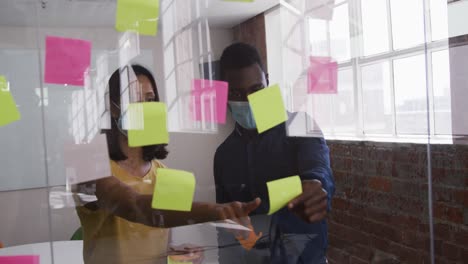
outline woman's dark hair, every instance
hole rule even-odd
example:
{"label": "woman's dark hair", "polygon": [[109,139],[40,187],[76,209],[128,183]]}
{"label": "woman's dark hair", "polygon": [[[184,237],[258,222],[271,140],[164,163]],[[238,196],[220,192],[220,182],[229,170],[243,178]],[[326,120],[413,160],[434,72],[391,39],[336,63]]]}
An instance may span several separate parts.
{"label": "woman's dark hair", "polygon": [[[121,133],[119,130],[117,122],[118,118],[111,117],[111,130],[105,130],[107,139],[109,155],[110,159],[117,161],[125,160],[128,158],[122,151],[119,144],[119,137]],[[120,87],[120,71],[126,69],[117,69],[111,76],[108,83],[111,109],[115,107],[114,104],[120,105],[121,94]],[[169,153],[166,148],[167,144],[159,144],[157,145],[143,146],[143,159],[146,161],[150,161],[154,159],[165,159]],[[145,76],[149,79],[154,91],[155,97],[155,101],[160,101],[155,80],[151,72],[142,66],[138,65],[130,65],[137,76]]]}
{"label": "woman's dark hair", "polygon": [[265,69],[258,51],[254,46],[244,43],[238,42],[231,45],[225,48],[220,59],[220,79],[225,80],[226,71],[231,70],[238,70],[256,64],[258,64],[265,73]]}

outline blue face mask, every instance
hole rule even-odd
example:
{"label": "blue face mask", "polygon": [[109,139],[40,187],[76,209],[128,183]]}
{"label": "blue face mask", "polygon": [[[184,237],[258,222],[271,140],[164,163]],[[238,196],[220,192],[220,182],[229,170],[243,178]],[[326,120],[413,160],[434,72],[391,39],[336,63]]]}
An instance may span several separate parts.
{"label": "blue face mask", "polygon": [[247,129],[251,130],[256,128],[256,124],[249,104],[248,102],[229,101],[228,103],[228,107],[234,120],[241,126],[246,129]]}
{"label": "blue face mask", "polygon": [[128,137],[128,131],[124,129],[123,128],[123,121],[121,116],[119,116],[118,119],[114,118],[113,118],[116,123],[118,129],[120,133],[126,137]]}

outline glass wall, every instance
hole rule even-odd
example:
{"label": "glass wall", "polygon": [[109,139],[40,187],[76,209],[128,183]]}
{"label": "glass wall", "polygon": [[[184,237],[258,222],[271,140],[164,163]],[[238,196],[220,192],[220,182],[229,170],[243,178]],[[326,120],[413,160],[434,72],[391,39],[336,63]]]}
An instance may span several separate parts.
{"label": "glass wall", "polygon": [[0,263],[409,263],[463,263],[468,257],[468,126],[466,81],[468,50],[467,1],[436,0],[147,0],[141,1],[119,0],[6,0],[0,1],[0,211]]}

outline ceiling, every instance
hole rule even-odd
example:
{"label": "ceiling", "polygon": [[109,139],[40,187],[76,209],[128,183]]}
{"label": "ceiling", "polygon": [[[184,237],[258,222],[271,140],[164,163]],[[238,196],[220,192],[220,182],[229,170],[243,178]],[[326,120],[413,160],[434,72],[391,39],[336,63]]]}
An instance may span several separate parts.
{"label": "ceiling", "polygon": [[[114,26],[115,16],[116,0],[42,0],[45,4],[45,8],[36,8],[37,3],[41,0],[0,0],[0,26],[34,26],[38,24],[36,20],[36,12],[39,12],[40,24],[47,27],[107,27]],[[273,7],[279,3],[279,0],[256,0],[252,3],[234,2],[230,2],[219,0],[206,0],[209,6],[202,12],[209,20],[210,26],[214,28],[230,28],[248,19]],[[178,0],[181,1],[196,1],[194,0]],[[172,0],[159,0],[162,1],[174,1]]]}

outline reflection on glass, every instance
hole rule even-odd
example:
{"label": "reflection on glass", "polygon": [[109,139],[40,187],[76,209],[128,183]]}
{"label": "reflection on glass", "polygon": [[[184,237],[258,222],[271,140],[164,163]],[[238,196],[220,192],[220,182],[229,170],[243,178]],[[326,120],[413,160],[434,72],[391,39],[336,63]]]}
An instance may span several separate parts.
{"label": "reflection on glass", "polygon": [[[307,105],[308,113],[313,120],[315,120],[318,125],[324,134],[333,134],[333,103],[335,95],[331,94],[315,94],[308,96]],[[315,130],[317,128],[311,128]]]}
{"label": "reflection on glass", "polygon": [[334,110],[334,114],[335,116],[334,121],[334,125],[335,133],[341,133],[350,134],[356,132],[355,105],[354,101],[355,99],[355,94],[353,82],[353,73],[351,69],[347,69],[345,70],[340,70],[338,73],[338,92],[335,97]]}
{"label": "reflection on glass", "polygon": [[333,19],[329,21],[313,18],[309,19],[309,40],[311,52],[311,55],[316,56],[330,56],[339,61],[350,60],[350,40],[349,25],[348,4],[343,4],[334,8]]}
{"label": "reflection on glass", "polygon": [[433,104],[434,108],[435,130],[435,134],[449,135],[452,133],[451,108],[450,81],[450,75],[449,54],[448,50],[437,51],[432,53],[432,78],[433,96],[434,100]]}
{"label": "reflection on glass", "polygon": [[330,36],[331,56],[339,61],[350,60],[350,38],[349,25],[348,4],[343,4],[335,8],[333,18],[330,22]]}
{"label": "reflection on glass", "polygon": [[69,122],[71,122],[71,126],[68,126],[72,129],[71,133],[73,136],[75,144],[79,144],[84,143],[85,135],[86,131],[85,124],[85,118],[86,116],[84,104],[84,91],[73,91],[72,94],[72,102],[70,111],[71,115]]}
{"label": "reflection on glass", "polygon": [[384,62],[363,66],[361,70],[363,94],[363,108],[364,130],[364,134],[392,134],[392,116],[391,85],[390,80],[389,65],[388,61],[384,61]]}
{"label": "reflection on glass", "polygon": [[431,0],[430,3],[431,24],[432,34],[432,40],[434,41],[448,38],[448,17],[447,0]]}
{"label": "reflection on glass", "polygon": [[391,8],[392,25],[393,41],[393,45],[395,50],[413,47],[423,43],[424,41],[424,27],[423,4],[423,0],[413,0],[409,1],[405,0],[390,0]]}
{"label": "reflection on glass", "polygon": [[388,19],[387,0],[362,0],[361,3],[362,20],[363,28],[363,55],[367,56],[384,52],[389,50],[388,29]]}
{"label": "reflection on glass", "polygon": [[402,59],[394,60],[394,77],[395,97],[397,134],[428,134],[427,117],[427,105],[425,56],[422,54],[420,55],[407,57]]}

